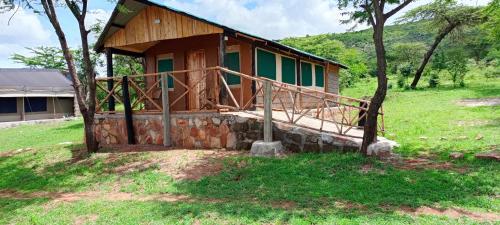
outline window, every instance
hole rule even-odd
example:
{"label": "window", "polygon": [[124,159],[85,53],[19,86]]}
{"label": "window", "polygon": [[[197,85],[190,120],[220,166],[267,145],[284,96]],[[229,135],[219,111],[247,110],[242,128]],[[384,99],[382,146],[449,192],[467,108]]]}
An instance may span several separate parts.
{"label": "window", "polygon": [[17,113],[17,98],[13,97],[10,97],[6,98],[0,98],[0,113]]}
{"label": "window", "polygon": [[[225,66],[229,69],[233,71],[240,72],[240,56],[239,52],[229,52],[231,53],[226,53],[225,58]],[[228,85],[239,85],[241,82],[241,80],[239,76],[230,74],[227,74],[227,81]]]}
{"label": "window", "polygon": [[317,87],[324,87],[324,67],[319,65],[315,65],[315,82]]}
{"label": "window", "polygon": [[24,106],[25,112],[46,112],[47,110],[47,98],[45,97],[28,97],[24,98]]}
{"label": "window", "polygon": [[[158,67],[158,73],[165,72],[169,72],[173,71],[173,59],[169,58],[166,58],[162,59],[158,59],[157,65]],[[173,88],[174,86],[174,81],[172,77],[170,76],[168,76],[168,84],[167,82],[168,88]]]}
{"label": "window", "polygon": [[263,77],[270,78],[268,79],[276,80],[276,55],[270,52],[259,49],[257,49],[257,75]]}
{"label": "window", "polygon": [[312,64],[304,62],[301,62],[301,72],[302,86],[313,86],[312,71]]}
{"label": "window", "polygon": [[296,67],[295,60],[291,58],[285,57],[281,57],[281,64],[282,78],[282,82],[290,84],[296,84]]}

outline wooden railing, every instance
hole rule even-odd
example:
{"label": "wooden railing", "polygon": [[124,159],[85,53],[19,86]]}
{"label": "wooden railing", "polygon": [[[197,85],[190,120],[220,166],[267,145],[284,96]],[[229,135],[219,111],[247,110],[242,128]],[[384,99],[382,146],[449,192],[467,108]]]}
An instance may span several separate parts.
{"label": "wooden railing", "polygon": [[[321,131],[335,133],[349,136],[361,128],[363,123],[367,120],[367,111],[371,101],[338,95],[310,88],[280,82],[261,77],[251,76],[220,67],[213,67],[195,70],[188,70],[128,76],[124,77],[98,78],[98,86],[101,91],[101,98],[97,99],[98,113],[113,113],[106,109],[106,104],[111,98],[115,98],[116,102],[122,104],[124,95],[119,93],[125,78],[129,83],[131,108],[134,113],[158,113],[163,112],[161,80],[172,79],[177,91],[169,91],[168,100],[170,112],[201,112],[205,111],[232,112],[242,112],[264,117],[264,103],[266,98],[272,102],[273,120]],[[383,109],[379,111],[378,130],[383,135],[385,131]],[[227,76],[236,76],[240,78],[240,85],[236,86],[228,84]],[[267,82],[271,87],[271,94],[265,94],[264,87]],[[103,83],[112,82],[114,87],[109,91]],[[184,82],[186,77],[191,78],[190,82]],[[222,100],[219,96],[226,96]],[[221,91],[227,93],[221,95]],[[244,94],[245,91],[251,94]]]}

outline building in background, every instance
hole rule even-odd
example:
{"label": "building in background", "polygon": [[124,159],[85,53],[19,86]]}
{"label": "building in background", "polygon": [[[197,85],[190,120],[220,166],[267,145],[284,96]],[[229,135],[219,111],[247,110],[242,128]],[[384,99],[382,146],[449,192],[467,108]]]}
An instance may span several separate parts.
{"label": "building in background", "polygon": [[59,70],[37,69],[0,69],[0,122],[35,120],[48,119],[54,119],[75,116],[75,94],[71,82]]}

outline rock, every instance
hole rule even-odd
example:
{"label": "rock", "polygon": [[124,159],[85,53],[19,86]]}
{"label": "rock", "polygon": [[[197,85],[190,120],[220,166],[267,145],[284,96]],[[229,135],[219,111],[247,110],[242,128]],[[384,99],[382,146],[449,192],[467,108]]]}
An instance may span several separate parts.
{"label": "rock", "polygon": [[428,137],[422,136],[418,138],[421,140],[428,140]]}
{"label": "rock", "polygon": [[464,158],[464,154],[462,153],[456,152],[452,152],[454,153],[450,153],[449,156],[451,159],[460,159]]}
{"label": "rock", "polygon": [[284,153],[284,148],[280,141],[272,142],[256,141],[252,144],[251,151],[251,155],[254,156],[271,157],[278,156]]}
{"label": "rock", "polygon": [[485,137],[481,134],[478,134],[475,139],[478,140],[480,140],[484,138]]}
{"label": "rock", "polygon": [[491,151],[493,152],[489,152],[479,153],[474,156],[479,159],[487,159],[500,161],[500,152],[498,151]]}
{"label": "rock", "polygon": [[212,120],[213,124],[218,125],[220,125],[221,121],[219,118],[215,117],[213,117]]}
{"label": "rock", "polygon": [[373,143],[368,146],[367,153],[370,156],[374,156],[378,158],[387,158],[391,156],[392,154],[392,150],[393,146],[388,142],[382,142],[378,141],[380,142]]}

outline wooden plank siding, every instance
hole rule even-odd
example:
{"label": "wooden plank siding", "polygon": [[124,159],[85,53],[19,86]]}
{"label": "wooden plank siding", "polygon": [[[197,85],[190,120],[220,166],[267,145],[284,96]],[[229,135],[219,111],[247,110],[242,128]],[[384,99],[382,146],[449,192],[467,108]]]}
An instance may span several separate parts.
{"label": "wooden plank siding", "polygon": [[[136,16],[130,20],[124,28],[119,30],[106,39],[104,46],[107,47],[120,48],[136,52],[142,52],[155,44],[161,40],[165,40],[182,38],[202,35],[223,33],[223,29],[201,21],[173,12],[154,6],[149,6],[143,10]],[[159,23],[154,22],[159,19]]]}

